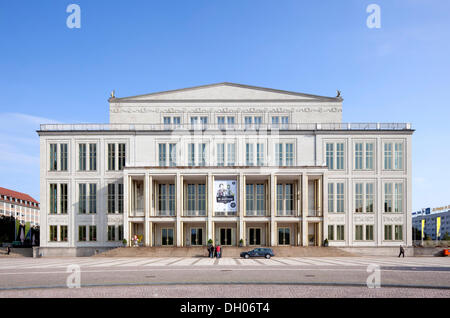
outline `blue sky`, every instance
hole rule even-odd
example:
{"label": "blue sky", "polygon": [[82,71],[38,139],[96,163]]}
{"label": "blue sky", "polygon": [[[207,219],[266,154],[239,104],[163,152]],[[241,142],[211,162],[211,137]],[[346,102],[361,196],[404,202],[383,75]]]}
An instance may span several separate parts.
{"label": "blue sky", "polygon": [[[118,97],[226,81],[329,96],[334,96],[336,89],[341,89],[344,100],[343,121],[348,122],[411,122],[416,130],[413,139],[413,210],[450,204],[449,170],[446,161],[450,156],[450,107],[448,99],[450,84],[450,0],[333,0],[311,1],[291,0],[139,1],[63,0],[25,1],[0,0],[0,186],[28,193],[39,200],[39,140],[35,131],[41,123],[55,122],[72,123],[108,123],[108,95],[114,88]],[[81,29],[68,29],[66,8],[71,2],[81,6]],[[381,6],[381,29],[368,29],[366,7],[373,3]]]}

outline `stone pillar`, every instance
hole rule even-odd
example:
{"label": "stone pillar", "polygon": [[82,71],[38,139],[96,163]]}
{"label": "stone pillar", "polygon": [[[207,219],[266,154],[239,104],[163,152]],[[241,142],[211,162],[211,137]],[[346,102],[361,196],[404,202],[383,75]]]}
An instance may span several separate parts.
{"label": "stone pillar", "polygon": [[213,212],[214,206],[214,192],[213,188],[214,182],[212,173],[208,173],[207,178],[207,241],[212,238],[213,244],[215,244],[214,237],[214,231],[213,218],[214,210]]}
{"label": "stone pillar", "polygon": [[297,189],[296,196],[297,203],[296,216],[300,218],[299,222],[297,224],[297,246],[301,246],[302,244],[302,218],[303,220],[302,211],[302,192],[303,194],[302,187],[302,176],[299,176],[297,182]]}
{"label": "stone pillar", "polygon": [[238,245],[239,247],[239,242],[241,238],[243,241],[243,246],[246,246],[245,227],[244,219],[245,213],[245,186],[246,178],[243,173],[240,173],[239,178],[239,192],[238,190],[239,196],[239,222],[238,226],[239,234],[237,240]]}
{"label": "stone pillar", "polygon": [[276,187],[277,179],[275,174],[271,172],[270,179],[270,234],[271,232],[270,239],[270,246],[277,246],[276,228],[277,226],[275,218],[276,218]]}
{"label": "stone pillar", "polygon": [[144,178],[144,244],[145,246],[149,246],[150,244],[148,226],[149,217],[150,213],[150,203],[149,192],[150,194],[149,187],[149,174],[150,173],[146,172]]}
{"label": "stone pillar", "polygon": [[182,237],[182,224],[181,220],[182,208],[182,191],[183,193],[182,184],[182,179],[180,173],[176,173],[176,180],[175,185],[176,189],[176,246],[179,247],[183,246]]}
{"label": "stone pillar", "polygon": [[326,172],[325,171],[322,177],[322,184],[323,182],[322,190],[323,196],[322,194],[323,202],[323,214],[322,212],[323,218],[322,226],[323,228],[323,241],[326,237],[328,240],[328,176]]}
{"label": "stone pillar", "polygon": [[148,226],[149,245],[150,246],[154,246],[153,235],[153,222],[150,221],[147,226]]}
{"label": "stone pillar", "polygon": [[130,246],[131,236],[129,222],[129,212],[130,214],[128,195],[129,197],[129,177],[126,173],[123,178],[123,182],[124,196],[123,198],[124,202],[123,221],[124,237],[127,241],[127,246]]}
{"label": "stone pillar", "polygon": [[302,175],[302,246],[307,246],[308,244],[308,225],[307,221],[308,209],[308,178],[305,172]]}

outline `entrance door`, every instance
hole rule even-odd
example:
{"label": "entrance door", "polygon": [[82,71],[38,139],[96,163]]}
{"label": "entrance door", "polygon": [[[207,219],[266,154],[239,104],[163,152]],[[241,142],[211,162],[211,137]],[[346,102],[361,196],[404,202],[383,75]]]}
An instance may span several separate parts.
{"label": "entrance door", "polygon": [[249,228],[249,245],[261,245],[261,228]]}
{"label": "entrance door", "polygon": [[290,245],[290,228],[288,227],[281,227],[279,228],[278,229],[278,244],[281,245]]}
{"label": "entrance door", "polygon": [[196,246],[202,245],[203,242],[202,237],[202,228],[191,228],[191,245]]}
{"label": "entrance door", "polygon": [[163,228],[161,231],[161,244],[164,246],[169,246],[173,245],[174,240],[173,229],[173,228]]}
{"label": "entrance door", "polygon": [[220,244],[225,246],[228,245],[232,245],[232,229],[230,228],[221,228],[220,231]]}

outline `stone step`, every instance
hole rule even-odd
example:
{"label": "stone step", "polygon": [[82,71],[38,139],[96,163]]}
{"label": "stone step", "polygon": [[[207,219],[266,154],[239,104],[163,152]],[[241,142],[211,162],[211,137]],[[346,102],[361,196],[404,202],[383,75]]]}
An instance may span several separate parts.
{"label": "stone step", "polygon": [[[119,247],[96,255],[96,257],[203,257],[208,255],[207,247]],[[271,247],[276,256],[285,257],[334,257],[357,256],[353,253],[334,247],[295,247],[291,246],[287,247],[281,247]],[[239,257],[241,252],[252,250],[252,247],[222,247],[222,257]]]}

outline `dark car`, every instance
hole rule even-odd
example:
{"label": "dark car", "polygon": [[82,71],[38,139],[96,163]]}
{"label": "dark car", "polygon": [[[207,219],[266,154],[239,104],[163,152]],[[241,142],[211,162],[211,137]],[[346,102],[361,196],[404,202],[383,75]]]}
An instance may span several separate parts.
{"label": "dark car", "polygon": [[240,255],[240,257],[247,259],[251,257],[264,257],[268,259],[270,259],[270,257],[275,256],[272,249],[268,248],[256,248],[252,250],[247,252],[242,252]]}

